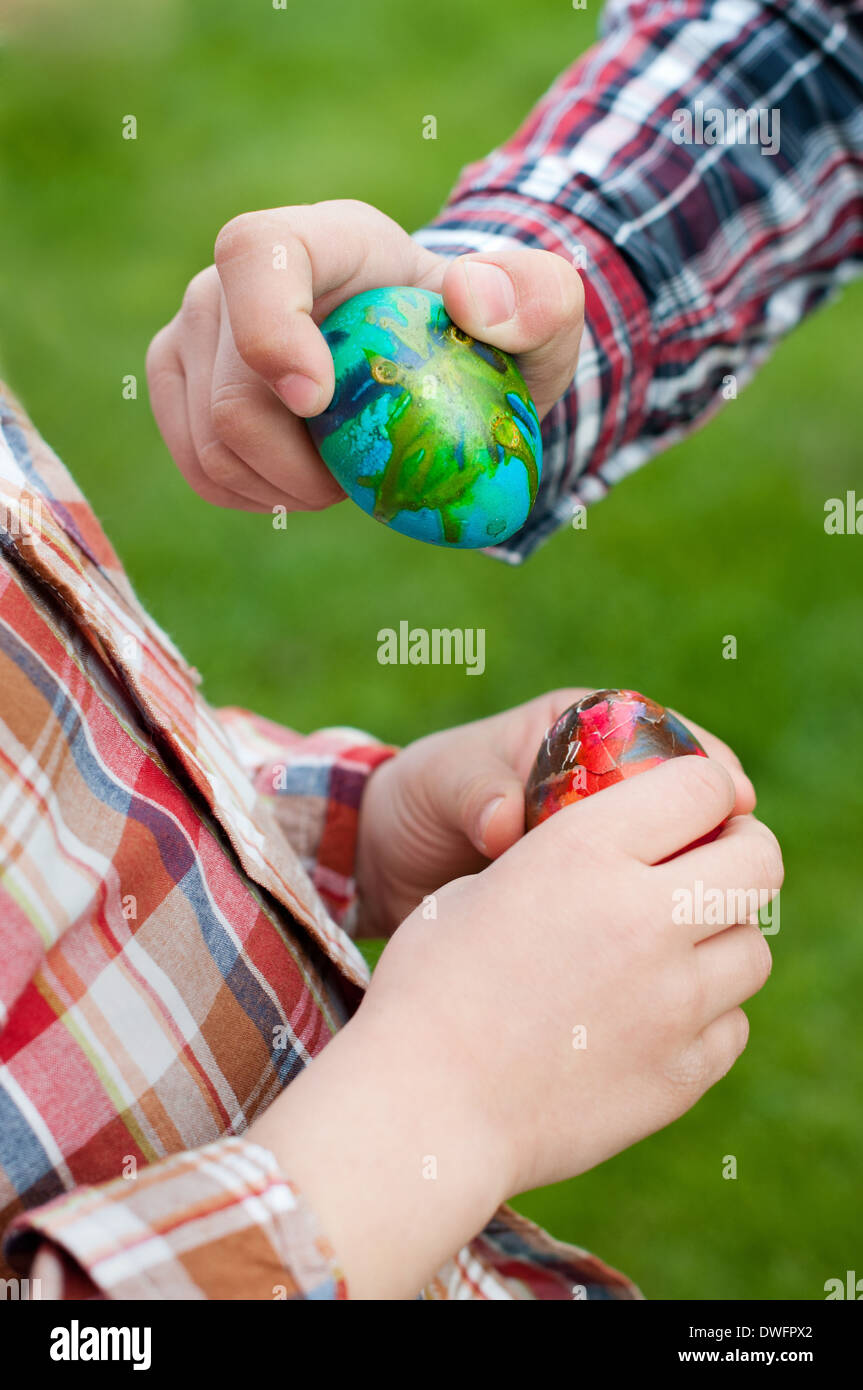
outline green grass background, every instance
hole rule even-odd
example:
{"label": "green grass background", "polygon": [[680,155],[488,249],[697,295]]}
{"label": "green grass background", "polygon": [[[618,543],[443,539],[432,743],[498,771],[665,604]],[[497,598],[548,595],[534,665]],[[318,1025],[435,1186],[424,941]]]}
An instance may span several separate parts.
{"label": "green grass background", "polygon": [[[349,504],[274,531],[266,518],[212,510],[188,491],[169,459],[149,415],[143,371],[148,339],[175,312],[187,280],[209,260],[218,227],[241,210],[344,196],[362,197],[413,228],[435,212],[461,166],[507,136],[562,65],[592,43],[599,7],[575,13],[564,0],[441,0],[431,9],[382,0],[271,7],[270,0],[55,4],[31,0],[0,51],[2,134],[0,249],[0,358],[5,373],[89,495],[147,604],[202,672],[212,701],[245,704],[302,729],[348,721],[396,741],[497,710],[557,684],[635,685],[732,741],[760,790],[760,810],[784,844],[788,877],[771,984],[751,1005],[752,1043],[733,1073],[679,1123],[578,1180],[523,1197],[526,1213],[627,1270],[650,1297],[823,1297],[824,1280],[863,1267],[861,1231],[861,807],[863,538],[824,535],[824,500],[858,484],[861,444],[860,286],[788,341],[754,384],[705,431],[649,466],[591,512],[587,532],[560,534],[520,572],[483,558],[418,546],[371,523]],[[485,626],[488,656],[484,679],[441,668],[381,668],[376,661],[376,632],[406,616],[415,626]],[[133,372],[142,386],[136,402],[121,399],[121,377]],[[138,117],[137,142],[119,138],[123,115]],[[721,660],[722,637],[737,635],[738,660]],[[738,1180],[721,1179],[723,1155],[737,1155]],[[424,115],[437,116],[438,141],[420,138]]]}

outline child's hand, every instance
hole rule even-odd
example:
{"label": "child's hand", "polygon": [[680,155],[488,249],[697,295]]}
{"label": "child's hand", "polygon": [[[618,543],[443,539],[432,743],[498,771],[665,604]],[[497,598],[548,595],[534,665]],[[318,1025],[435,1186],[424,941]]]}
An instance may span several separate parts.
{"label": "child's hand", "polygon": [[[763,986],[770,969],[770,952],[758,925],[746,922],[741,889],[777,892],[782,880],[782,858],[773,835],[750,815],[732,816],[740,794],[727,770],[713,758],[682,756],[557,812],[480,873],[451,883],[438,894],[436,921],[413,912],[389,941],[357,1014],[263,1117],[252,1135],[270,1147],[312,1203],[343,1262],[354,1297],[411,1296],[441,1263],[486,1222],[499,1202],[517,1192],[583,1172],[684,1114],[731,1067],[747,1043],[748,1023],[739,1005]],[[680,889],[697,897],[697,882],[725,894],[727,927],[674,921]],[[686,848],[722,824],[715,841]]]}
{"label": "child's hand", "polygon": [[[583,688],[556,691],[491,718],[428,736],[406,748],[375,771],[365,792],[360,817],[357,872],[362,909],[361,934],[388,935],[427,896],[452,879],[479,870],[514,844],[524,831],[524,784],[546,730],[568,706],[589,692]],[[736,791],[735,815],[750,812],[756,803],[753,789],[734,754],[719,740],[687,721],[709,754],[724,764],[734,780]]]}
{"label": "child's hand", "polygon": [[420,247],[399,225],[372,206],[346,199],[245,214],[228,223],[216,239],[215,264],[192,280],[177,316],[153,339],[146,362],[153,412],[169,450],[189,483],[204,499],[222,506],[264,511],[280,504],[292,510],[318,510],[345,496],[314,449],[302,420],[325,410],[334,390],[333,358],[317,326],[340,302],[370,287],[411,284],[442,293],[448,312],[464,331],[516,354],[541,418],[572,381],[583,321],[583,283],[571,263],[550,252],[521,248],[448,260]]}
{"label": "child's hand", "polygon": [[[517,1191],[578,1174],[675,1119],[728,1070],[745,1045],[748,1025],[738,1006],[763,986],[771,967],[768,945],[758,926],[746,919],[753,899],[734,890],[779,891],[783,870],[780,850],[772,832],[750,815],[733,815],[739,791],[724,767],[714,759],[677,758],[555,814],[481,874],[459,880],[440,891],[435,922],[415,913],[401,926],[381,959],[373,988],[377,1005],[398,999],[402,1008],[419,1010],[447,1040],[452,1055],[470,1060],[480,1111],[496,1130],[513,1162],[510,1190]],[[681,888],[697,897],[697,881],[724,894],[728,926],[675,924],[672,913]],[[687,849],[722,823],[732,816],[714,841]]]}

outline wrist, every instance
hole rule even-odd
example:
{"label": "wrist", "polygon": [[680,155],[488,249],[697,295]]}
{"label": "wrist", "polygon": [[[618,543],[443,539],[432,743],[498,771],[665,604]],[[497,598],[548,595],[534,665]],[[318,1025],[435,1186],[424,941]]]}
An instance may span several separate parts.
{"label": "wrist", "polygon": [[269,1149],[312,1207],[341,1264],[352,1298],[413,1298],[437,1269],[484,1226],[508,1193],[500,1150],[469,1083],[464,1058],[412,1008],[369,997],[344,1029],[253,1126],[250,1136]]}

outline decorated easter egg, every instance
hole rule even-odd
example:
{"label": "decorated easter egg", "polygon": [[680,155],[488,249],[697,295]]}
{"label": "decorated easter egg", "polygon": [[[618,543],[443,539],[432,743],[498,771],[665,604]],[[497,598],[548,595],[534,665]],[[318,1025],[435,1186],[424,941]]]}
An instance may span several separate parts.
{"label": "decorated easter egg", "polygon": [[707,756],[700,743],[673,713],[639,693],[627,690],[602,690],[589,695],[567,709],[547,732],[526,785],[526,824],[528,831],[558,810],[673,757],[693,754]]}
{"label": "decorated easter egg", "polygon": [[461,548],[478,548],[501,543],[522,527],[535,500],[540,475],[542,448],[538,415],[516,363],[509,355],[462,332],[449,318],[440,295],[419,288],[399,287],[366,291],[339,305],[320,326],[335,364],[335,392],[329,408],[307,424],[324,462],[350,497],[371,516],[401,533],[432,544]]}

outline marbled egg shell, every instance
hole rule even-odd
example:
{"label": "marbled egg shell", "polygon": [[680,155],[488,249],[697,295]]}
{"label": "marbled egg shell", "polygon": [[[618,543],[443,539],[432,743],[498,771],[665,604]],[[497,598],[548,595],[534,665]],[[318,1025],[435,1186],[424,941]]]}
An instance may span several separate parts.
{"label": "marbled egg shell", "polygon": [[377,520],[406,535],[435,545],[476,549],[502,542],[522,527],[535,500],[540,475],[542,448],[538,415],[515,361],[508,355],[461,332],[448,317],[440,295],[418,288],[398,287],[367,291],[338,306],[320,326],[335,361],[336,392],[327,410],[307,423],[324,462],[351,498]]}
{"label": "marbled egg shell", "polygon": [[674,757],[692,754],[707,756],[699,742],[669,710],[640,694],[627,690],[600,690],[569,707],[548,730],[526,785],[526,826],[528,831],[559,809]]}

